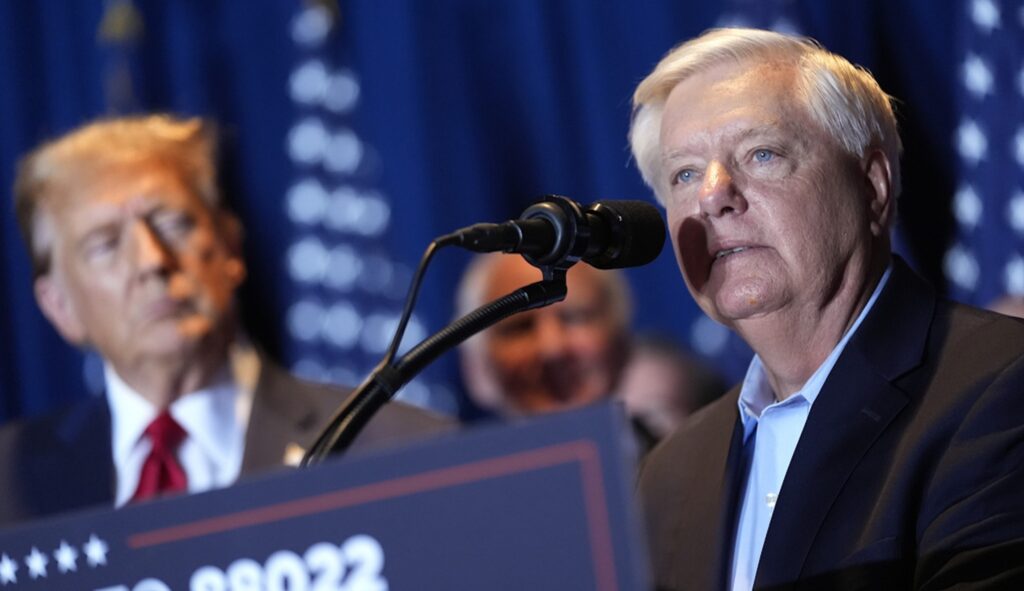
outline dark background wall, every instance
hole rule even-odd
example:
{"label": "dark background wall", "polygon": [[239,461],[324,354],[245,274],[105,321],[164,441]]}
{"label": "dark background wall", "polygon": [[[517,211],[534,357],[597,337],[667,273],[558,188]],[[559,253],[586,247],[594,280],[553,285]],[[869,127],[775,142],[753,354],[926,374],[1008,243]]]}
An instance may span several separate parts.
{"label": "dark background wall", "polygon": [[[587,202],[603,198],[650,198],[630,158],[626,141],[632,89],[671,46],[714,25],[747,24],[800,31],[871,70],[896,99],[906,146],[898,248],[920,271],[958,298],[981,303],[1006,290],[1024,292],[1024,196],[1020,197],[1024,136],[1019,124],[1024,83],[1020,60],[1024,14],[1018,2],[907,0],[740,0],[708,2],[681,0],[360,0],[329,2],[290,0],[35,0],[0,0],[0,183],[6,203],[0,212],[0,420],[43,412],[98,387],[99,361],[67,348],[39,314],[32,298],[28,260],[13,219],[10,192],[17,158],[39,142],[102,115],[156,110],[208,116],[220,122],[226,142],[223,181],[230,203],[247,226],[246,249],[251,272],[243,295],[249,329],[280,361],[309,377],[352,383],[366,374],[384,347],[419,255],[431,238],[473,222],[509,219],[547,192]],[[669,247],[654,265],[628,272],[636,293],[636,328],[666,331],[711,359],[733,378],[741,375],[749,353],[735,338],[700,315],[683,287]],[[409,341],[439,329],[450,316],[454,285],[468,255],[443,252],[427,276]],[[407,396],[458,413],[463,402],[451,355],[410,386]]]}

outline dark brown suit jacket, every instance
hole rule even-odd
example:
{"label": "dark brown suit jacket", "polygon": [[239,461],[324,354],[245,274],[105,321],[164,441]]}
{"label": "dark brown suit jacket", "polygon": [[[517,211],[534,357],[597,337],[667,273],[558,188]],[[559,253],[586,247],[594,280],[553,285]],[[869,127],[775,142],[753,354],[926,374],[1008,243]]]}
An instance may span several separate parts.
{"label": "dark brown suit jacket", "polygon": [[[764,544],[755,583],[756,589],[942,589],[961,583],[966,588],[1024,589],[1024,322],[937,299],[931,288],[898,259],[892,276],[873,308],[840,357],[813,406],[787,472]],[[745,478],[736,389],[703,411],[651,453],[641,470],[639,493],[645,512],[656,582],[660,589],[717,589],[728,588],[738,503]]]}
{"label": "dark brown suit jacket", "polygon": [[[112,460],[110,415],[106,399],[95,397],[74,405],[55,415],[6,425],[0,431],[0,527],[82,508],[114,504],[116,474]],[[293,445],[308,448],[347,394],[349,390],[301,381],[265,359],[254,392],[253,404],[247,430],[241,478],[283,467],[286,450]],[[454,422],[405,404],[392,402],[385,405],[354,442],[351,453],[378,448],[454,429]]]}

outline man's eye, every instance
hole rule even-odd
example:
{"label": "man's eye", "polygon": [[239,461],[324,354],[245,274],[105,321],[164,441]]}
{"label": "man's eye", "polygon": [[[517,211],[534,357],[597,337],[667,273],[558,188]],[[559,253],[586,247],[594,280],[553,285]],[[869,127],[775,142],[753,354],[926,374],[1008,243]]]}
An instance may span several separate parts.
{"label": "man's eye", "polygon": [[775,157],[775,153],[770,150],[764,149],[760,149],[755,151],[753,156],[755,161],[763,163],[771,161]]}
{"label": "man's eye", "polygon": [[696,177],[696,172],[692,169],[684,169],[676,173],[674,181],[678,184],[686,184],[692,182]]}
{"label": "man's eye", "polygon": [[189,216],[179,213],[165,213],[154,218],[152,222],[153,227],[160,236],[164,238],[175,238],[184,236],[192,229],[193,225],[192,220]]}
{"label": "man's eye", "polygon": [[117,250],[118,244],[118,240],[117,236],[111,235],[94,236],[86,241],[82,249],[86,256],[93,259],[103,257],[109,255]]}
{"label": "man's eye", "polygon": [[573,308],[563,305],[558,314],[559,318],[563,325],[568,326],[575,326],[588,324],[598,319],[601,313],[597,310],[586,308]]}
{"label": "man's eye", "polygon": [[533,324],[532,316],[526,315],[521,315],[519,316],[513,316],[500,322],[494,326],[493,331],[494,335],[501,338],[514,338],[528,333],[532,330]]}

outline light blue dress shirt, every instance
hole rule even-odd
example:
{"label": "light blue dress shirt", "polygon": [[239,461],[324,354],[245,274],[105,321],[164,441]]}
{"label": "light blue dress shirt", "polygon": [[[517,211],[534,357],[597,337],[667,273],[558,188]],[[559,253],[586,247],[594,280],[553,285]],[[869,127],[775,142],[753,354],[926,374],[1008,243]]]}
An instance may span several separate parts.
{"label": "light blue dress shirt", "polygon": [[753,436],[753,455],[740,508],[732,562],[732,591],[747,591],[752,589],[761,553],[777,499],[794,452],[812,406],[828,376],[846,345],[873,306],[889,277],[891,265],[883,275],[867,303],[848,331],[800,390],[785,400],[777,402],[760,357],[755,355],[749,367],[742,385],[738,402],[740,418],[744,429],[744,443],[749,444]]}

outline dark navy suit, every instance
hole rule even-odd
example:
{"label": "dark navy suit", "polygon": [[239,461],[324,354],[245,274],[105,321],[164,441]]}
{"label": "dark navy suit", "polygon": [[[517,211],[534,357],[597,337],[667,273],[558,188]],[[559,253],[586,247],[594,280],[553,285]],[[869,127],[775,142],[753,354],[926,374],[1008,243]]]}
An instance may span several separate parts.
{"label": "dark navy suit", "polygon": [[[939,589],[963,582],[966,588],[1024,589],[1024,322],[938,299],[930,286],[897,259],[888,284],[837,362],[813,406],[789,466],[767,534],[756,577],[755,589]],[[641,471],[639,493],[645,512],[656,581],[660,589],[727,589],[738,505],[745,470],[735,389],[696,416],[649,455]]]}
{"label": "dark navy suit", "polygon": [[[113,505],[116,479],[111,446],[111,421],[107,401],[102,397],[85,400],[54,415],[8,425],[0,430],[0,526],[98,505]],[[337,388],[300,381],[265,360],[255,390],[252,410],[248,425],[241,475],[245,476],[282,466],[286,448],[293,443],[305,448],[310,445],[348,392]],[[451,429],[450,421],[401,403],[388,403],[371,421],[353,444],[352,451],[377,447]]]}

